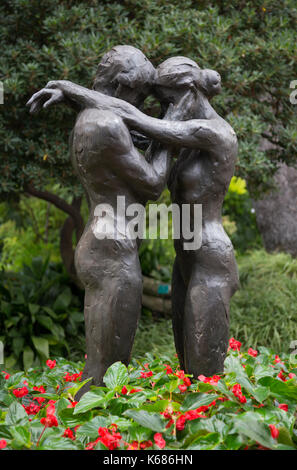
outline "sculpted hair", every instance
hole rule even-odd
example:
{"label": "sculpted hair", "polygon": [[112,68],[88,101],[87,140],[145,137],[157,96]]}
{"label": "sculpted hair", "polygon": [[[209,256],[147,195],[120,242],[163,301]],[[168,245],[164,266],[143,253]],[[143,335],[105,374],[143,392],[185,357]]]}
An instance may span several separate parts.
{"label": "sculpted hair", "polygon": [[104,89],[110,92],[116,89],[119,84],[133,89],[136,88],[150,88],[154,83],[156,71],[152,64],[140,50],[132,46],[122,45],[114,47],[104,55],[98,66],[95,79],[93,86],[93,89],[102,91]]}
{"label": "sculpted hair", "polygon": [[169,58],[157,67],[156,74],[155,85],[171,88],[185,87],[189,88],[198,89],[204,93],[209,98],[217,94],[221,91],[221,76],[215,71],[207,69],[201,69],[196,62],[186,57],[178,56],[177,57]]}

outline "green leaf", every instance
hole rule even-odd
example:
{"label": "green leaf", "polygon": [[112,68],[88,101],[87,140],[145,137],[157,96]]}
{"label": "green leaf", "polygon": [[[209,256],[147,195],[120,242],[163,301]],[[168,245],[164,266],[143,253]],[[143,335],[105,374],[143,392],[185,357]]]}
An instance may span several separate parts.
{"label": "green leaf", "polygon": [[53,308],[54,311],[62,311],[66,310],[69,306],[71,301],[71,295],[72,297],[71,291],[69,287],[68,287],[59,295],[54,303]]}
{"label": "green leaf", "polygon": [[24,425],[28,423],[28,416],[22,405],[16,401],[14,401],[9,407],[8,411],[6,415],[5,421],[7,425]]}
{"label": "green leaf", "polygon": [[296,382],[292,381],[283,382],[283,381],[276,379],[272,377],[263,377],[259,382],[266,387],[269,387],[271,394],[277,397],[284,399],[286,398],[292,401],[297,402],[297,386]]}
{"label": "green leaf", "polygon": [[186,411],[195,409],[201,406],[205,406],[210,404],[212,402],[218,398],[218,396],[214,394],[192,393],[186,396],[184,401],[181,407],[181,411]]}
{"label": "green leaf", "polygon": [[128,410],[126,410],[123,414],[128,417],[133,419],[134,421],[143,426],[156,432],[164,432],[165,430],[166,423],[163,421],[158,413],[154,413],[148,412],[144,410],[132,409]]}
{"label": "green leaf", "polygon": [[39,446],[40,451],[41,450],[77,450],[77,447],[74,442],[70,439],[65,438],[61,437],[49,437],[43,441],[41,446]]}
{"label": "green leaf", "polygon": [[112,390],[116,389],[117,387],[121,387],[127,384],[129,379],[128,372],[126,366],[120,362],[116,362],[109,367],[103,379],[104,383],[105,383],[106,387]]}
{"label": "green leaf", "polygon": [[10,431],[11,427],[7,425],[1,424],[0,427],[0,438],[7,439],[11,439],[11,433]]}
{"label": "green leaf", "polygon": [[15,426],[11,426],[10,431],[13,437],[13,441],[12,446],[14,447],[21,448],[23,447],[30,448],[31,444],[31,437],[29,429],[24,426],[19,425]]}
{"label": "green leaf", "polygon": [[96,416],[88,422],[84,423],[83,425],[79,427],[76,433],[76,436],[82,439],[86,436],[92,440],[95,440],[98,436],[98,431],[99,427],[105,427],[109,424],[107,418],[102,416]]}
{"label": "green leaf", "polygon": [[49,344],[47,339],[40,337],[38,337],[32,336],[32,341],[37,351],[44,359],[48,359],[49,355]]}
{"label": "green leaf", "polygon": [[74,410],[74,414],[83,413],[94,408],[99,407],[103,407],[104,402],[105,404],[106,398],[104,392],[99,392],[89,391],[83,395],[79,402],[76,406]]}
{"label": "green leaf", "polygon": [[59,414],[59,418],[62,423],[65,427],[74,427],[77,425],[83,424],[91,419],[91,412],[77,413],[74,414],[74,409],[76,408],[65,408],[61,410]]}
{"label": "green leaf", "polygon": [[205,435],[201,435],[194,439],[191,443],[187,448],[187,449],[198,450],[210,450],[216,447],[220,442],[220,434],[215,432],[214,433],[210,433]]}
{"label": "green leaf", "polygon": [[34,359],[34,353],[30,347],[28,346],[27,345],[24,349],[23,354],[23,361],[24,367],[27,371],[30,368],[33,363]]}
{"label": "green leaf", "polygon": [[271,436],[269,426],[260,420],[259,417],[257,420],[257,415],[252,412],[248,412],[241,415],[236,416],[233,420],[234,425],[236,430],[240,433],[246,436],[256,442],[267,448],[272,449],[276,447],[277,441],[273,440]]}

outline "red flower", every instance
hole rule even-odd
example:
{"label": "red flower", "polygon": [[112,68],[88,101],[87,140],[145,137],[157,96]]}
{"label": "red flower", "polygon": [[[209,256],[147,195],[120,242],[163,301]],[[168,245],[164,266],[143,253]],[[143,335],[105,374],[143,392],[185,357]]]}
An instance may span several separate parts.
{"label": "red flower", "polygon": [[65,429],[65,430],[62,437],[69,438],[73,440],[75,440],[75,437],[72,430],[69,428]]}
{"label": "red flower", "polygon": [[75,382],[80,380],[82,375],[82,371],[79,373],[69,374],[67,371],[66,375],[62,378],[67,382]]}
{"label": "red flower", "polygon": [[242,343],[239,341],[238,341],[232,337],[229,341],[229,345],[230,349],[237,351],[241,351],[240,350]]}
{"label": "red flower", "polygon": [[27,388],[28,387],[21,387],[23,388],[14,389],[13,391],[13,395],[14,393],[15,397],[20,398],[27,395],[29,392]]}
{"label": "red flower", "polygon": [[203,415],[199,414],[198,410],[190,410],[186,412],[185,415],[184,414],[186,420],[188,421],[203,417],[204,417]]}
{"label": "red flower", "polygon": [[78,401],[71,401],[67,406],[67,408],[73,408],[77,405]]}
{"label": "red flower", "polygon": [[186,420],[186,419],[185,415],[181,415],[181,417],[180,415],[176,422],[176,429],[179,431],[183,430],[185,426]]}
{"label": "red flower", "polygon": [[50,399],[46,412],[46,418],[41,418],[40,422],[46,427],[51,427],[58,426],[58,422],[56,417],[55,414],[55,406],[53,401],[51,400]]}
{"label": "red flower", "polygon": [[1,372],[4,374],[5,374],[4,377],[5,380],[8,380],[10,376],[10,374],[9,374],[4,371]]}
{"label": "red flower", "polygon": [[272,438],[277,439],[279,435],[279,430],[272,424],[269,425],[270,431]]}
{"label": "red flower", "polygon": [[217,384],[220,379],[220,377],[216,375],[215,375],[211,377],[206,377],[203,375],[199,375],[198,378],[201,381],[205,383],[209,383],[211,385],[217,385]]}
{"label": "red flower", "polygon": [[167,376],[169,374],[173,374],[173,370],[172,370],[171,366],[170,366],[166,364],[164,364]]}
{"label": "red flower", "polygon": [[42,386],[36,387],[38,386],[33,386],[33,390],[36,391],[40,392],[41,393],[46,393],[46,391],[44,387]]}
{"label": "red flower", "polygon": [[293,373],[289,373],[288,376],[290,379],[297,377],[295,376],[297,375]]}
{"label": "red flower", "polygon": [[133,389],[135,388],[131,389],[129,393],[131,394],[135,393],[140,392],[143,390],[139,388]]}
{"label": "red flower", "polygon": [[40,406],[36,405],[32,402],[27,406],[23,406],[25,410],[28,415],[35,415],[39,412],[40,408]]}
{"label": "red flower", "polygon": [[128,393],[128,390],[126,386],[123,386],[121,392],[124,396],[125,395]]}
{"label": "red flower", "polygon": [[179,385],[178,386],[179,390],[183,393],[187,390],[187,386],[183,384]]}
{"label": "red flower", "polygon": [[53,369],[56,365],[56,360],[52,360],[48,359],[46,362],[46,365],[51,369]]}
{"label": "red flower", "polygon": [[258,351],[251,348],[248,349],[248,354],[253,357],[257,357],[258,353]]}
{"label": "red flower", "polygon": [[184,384],[188,387],[191,385],[191,382],[189,378],[187,377],[186,376],[183,380]]}
{"label": "red flower", "polygon": [[148,440],[150,441],[144,441],[140,443],[140,448],[143,449],[148,448],[153,446],[153,445],[152,441]]}
{"label": "red flower", "polygon": [[287,412],[288,410],[288,405],[283,403],[281,404],[279,404],[278,407],[283,410]]}
{"label": "red flower", "polygon": [[113,450],[119,447],[119,442],[122,438],[121,434],[116,432],[116,429],[112,429],[111,432],[108,428],[100,427],[99,427],[98,431],[99,437],[97,440],[107,447],[109,450]]}
{"label": "red flower", "polygon": [[279,378],[283,381],[286,382],[284,381],[288,381],[287,380],[282,370],[281,370],[277,376]]}
{"label": "red flower", "polygon": [[241,389],[241,385],[239,384],[235,384],[232,389],[232,394],[233,392],[234,396],[238,398],[241,403],[246,403],[246,398],[242,393]]}
{"label": "red flower", "polygon": [[178,378],[183,379],[181,380],[185,379],[185,372],[182,370],[177,370],[175,374]]}
{"label": "red flower", "polygon": [[158,448],[163,449],[166,445],[166,443],[161,433],[155,433],[154,437],[154,441],[157,447],[160,447]]}
{"label": "red flower", "polygon": [[4,449],[7,445],[7,441],[3,439],[1,440],[0,441],[0,449]]}
{"label": "red flower", "polygon": [[153,374],[153,372],[151,371],[146,372],[142,371],[141,374],[140,378],[147,378],[152,376]]}

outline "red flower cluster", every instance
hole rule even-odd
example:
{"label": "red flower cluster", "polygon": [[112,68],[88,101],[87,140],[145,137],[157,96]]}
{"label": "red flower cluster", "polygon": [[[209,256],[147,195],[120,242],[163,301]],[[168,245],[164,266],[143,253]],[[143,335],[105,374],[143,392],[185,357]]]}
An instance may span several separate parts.
{"label": "red flower cluster", "polygon": [[278,407],[279,408],[287,412],[288,410],[288,405],[283,403],[281,404],[279,404]]}
{"label": "red flower cluster", "polygon": [[211,385],[217,385],[218,381],[220,380],[220,376],[214,375],[211,377],[205,377],[204,375],[200,375],[199,374],[198,379],[204,383],[209,383]]}
{"label": "red flower cluster", "polygon": [[116,432],[117,428],[117,427],[114,423],[109,430],[107,427],[99,427],[98,432],[99,436],[95,441],[91,442],[86,446],[86,450],[93,450],[97,443],[100,442],[110,450],[114,450],[118,447],[119,447],[122,437],[120,433]]}
{"label": "red flower cluster", "polygon": [[155,433],[154,437],[154,441],[157,447],[160,447],[158,448],[162,449],[166,446],[166,442],[163,437],[161,433]]}
{"label": "red flower cluster", "polygon": [[[38,391],[40,393],[46,393],[46,391],[44,387],[42,386],[36,387],[38,386],[33,386],[33,390],[36,391]],[[34,397],[33,399],[37,401],[39,404],[40,406],[45,400],[45,398],[41,397]]]}
{"label": "red flower cluster", "polygon": [[21,398],[25,396],[29,393],[28,388],[24,386],[25,387],[18,388],[13,390],[13,394],[14,394],[16,398]]}
{"label": "red flower cluster", "polygon": [[1,440],[0,441],[0,449],[4,449],[7,445],[7,441],[3,439]]}
{"label": "red flower cluster", "polygon": [[35,404],[33,403],[35,402],[31,402],[28,406],[22,405],[23,406],[25,410],[28,415],[36,415],[39,411],[41,407]]}
{"label": "red flower cluster", "polygon": [[234,396],[238,398],[241,403],[246,403],[246,398],[242,393],[241,389],[241,385],[239,384],[235,384],[232,389],[232,394],[233,392]]}
{"label": "red flower cluster", "polygon": [[69,374],[67,371],[66,375],[62,378],[67,382],[73,382],[80,381],[82,375],[82,371],[79,373]]}
{"label": "red flower cluster", "polygon": [[56,365],[56,360],[52,360],[48,359],[46,362],[46,365],[51,369],[53,369]]}
{"label": "red flower cluster", "polygon": [[232,337],[229,341],[229,349],[235,350],[236,351],[240,351],[241,346],[242,344],[241,342],[236,340],[236,339]]}
{"label": "red flower cluster", "polygon": [[153,374],[153,372],[151,371],[146,371],[148,372],[142,371],[140,377],[138,378],[148,378],[152,376]]}
{"label": "red flower cluster", "polygon": [[62,437],[69,438],[73,440],[75,440],[75,437],[73,431],[69,428],[65,429],[65,430]]}
{"label": "red flower cluster", "polygon": [[122,394],[124,395],[131,394],[139,392],[143,391],[142,390],[141,388],[131,389],[129,393],[128,390],[126,386],[123,386],[122,390],[121,391]]}
{"label": "red flower cluster", "polygon": [[56,403],[52,400],[50,400],[46,411],[46,418],[41,418],[40,422],[46,427],[51,427],[58,426],[58,422],[56,417],[55,414],[55,407],[54,403]]}
{"label": "red flower cluster", "polygon": [[133,441],[132,443],[128,444],[128,446],[127,450],[141,450],[152,447],[153,445],[152,441],[148,440],[150,441],[141,441],[143,442]]}
{"label": "red flower cluster", "polygon": [[164,365],[166,372],[167,375],[171,374],[175,374],[174,373],[170,365],[166,364],[164,364]]}
{"label": "red flower cluster", "polygon": [[251,348],[248,349],[248,354],[253,357],[257,357],[258,353],[258,351]]}
{"label": "red flower cluster", "polygon": [[279,430],[272,424],[269,425],[271,436],[275,439],[277,439],[279,435]]}
{"label": "red flower cluster", "polygon": [[11,375],[6,372],[7,371],[2,371],[2,372],[4,375],[4,379],[7,380],[8,380],[10,376]]}

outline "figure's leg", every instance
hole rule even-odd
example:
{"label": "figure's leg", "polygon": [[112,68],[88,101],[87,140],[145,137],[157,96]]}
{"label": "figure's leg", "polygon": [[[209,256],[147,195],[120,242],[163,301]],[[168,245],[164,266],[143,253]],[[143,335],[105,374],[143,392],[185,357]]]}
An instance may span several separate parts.
{"label": "figure's leg", "polygon": [[118,266],[117,273],[111,276],[106,274],[99,285],[86,287],[85,298],[85,318],[86,348],[87,356],[85,368],[81,380],[92,377],[94,378],[78,392],[75,399],[78,399],[89,389],[90,385],[102,386],[104,375],[109,366],[118,361],[128,365],[129,363],[135,335],[141,311],[142,287],[142,278],[138,258],[133,266],[129,263],[129,271],[123,267]]}
{"label": "figure's leg", "polygon": [[187,372],[193,374],[195,379],[200,375],[209,376],[222,373],[224,368],[224,361],[227,353],[229,334],[229,303],[231,295],[230,288],[222,283],[216,281],[212,282],[199,283],[192,279],[187,292],[184,321],[185,367]]}
{"label": "figure's leg", "polygon": [[172,291],[171,295],[172,303],[172,322],[174,337],[175,345],[180,364],[181,369],[185,369],[184,354],[184,315],[186,292],[186,287],[182,278],[178,264],[176,258],[173,266],[172,281]]}

